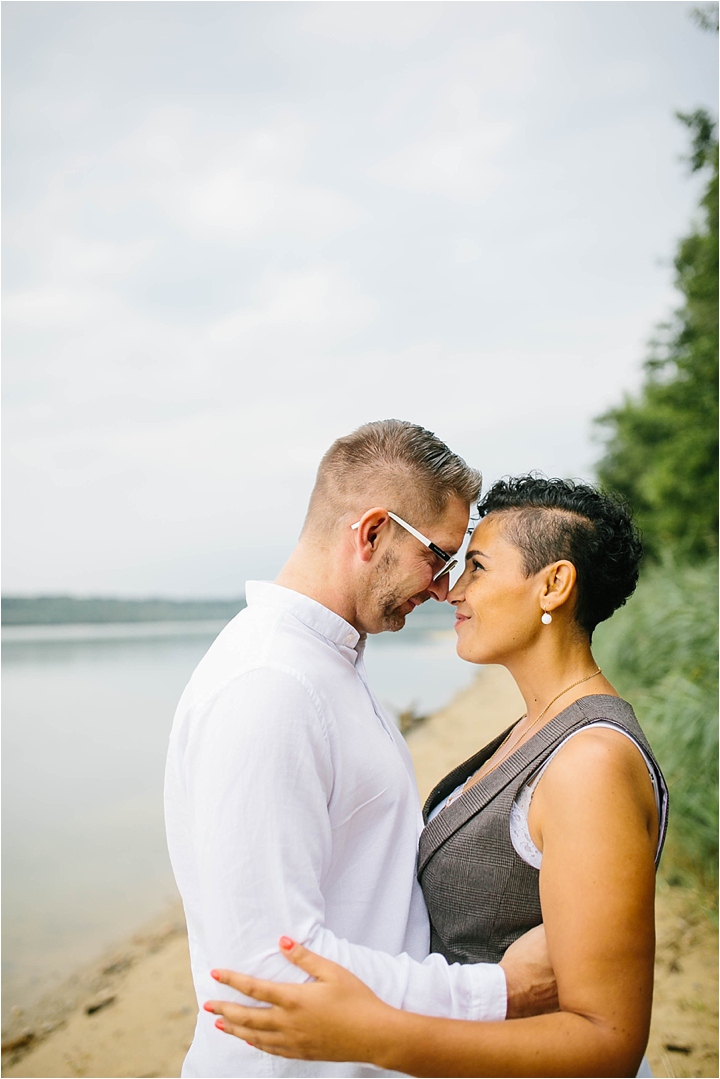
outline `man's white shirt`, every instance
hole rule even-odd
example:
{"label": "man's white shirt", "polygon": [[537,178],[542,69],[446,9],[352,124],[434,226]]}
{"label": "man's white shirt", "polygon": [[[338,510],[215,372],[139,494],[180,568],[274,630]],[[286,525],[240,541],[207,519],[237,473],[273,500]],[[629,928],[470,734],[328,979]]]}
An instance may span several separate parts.
{"label": "man's white shirt", "polygon": [[[306,976],[278,953],[278,938],[285,933],[351,970],[389,1004],[425,1014],[468,1019],[498,1020],[506,1015],[506,987],[502,970],[493,964],[449,965],[440,955],[428,955],[430,924],[415,873],[417,846],[422,820],[411,760],[402,737],[368,688],[363,661],[364,638],[340,616],[297,592],[267,582],[247,582],[247,607],[223,630],[197,668],[178,705],[170,740],[165,787],[166,824],[171,861],[185,907],[193,976],[199,1003],[211,998],[244,999],[209,976],[211,968],[224,967],[280,981],[302,981]],[[267,1055],[214,1028],[214,1017],[200,1009],[195,1035],[182,1072],[185,1077],[360,1076],[385,1074],[368,1065],[294,1061]]]}

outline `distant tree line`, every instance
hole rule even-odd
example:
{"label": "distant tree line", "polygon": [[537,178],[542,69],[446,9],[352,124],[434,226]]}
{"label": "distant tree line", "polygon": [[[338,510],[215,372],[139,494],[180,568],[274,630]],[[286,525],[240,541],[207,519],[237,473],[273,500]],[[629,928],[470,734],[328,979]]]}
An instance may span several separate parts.
{"label": "distant tree line", "polygon": [[219,620],[228,621],[245,606],[244,598],[221,600],[186,600],[152,599],[136,600],[112,598],[79,598],[68,596],[45,596],[29,597],[3,596],[2,601],[2,625],[155,622],[162,621]]}

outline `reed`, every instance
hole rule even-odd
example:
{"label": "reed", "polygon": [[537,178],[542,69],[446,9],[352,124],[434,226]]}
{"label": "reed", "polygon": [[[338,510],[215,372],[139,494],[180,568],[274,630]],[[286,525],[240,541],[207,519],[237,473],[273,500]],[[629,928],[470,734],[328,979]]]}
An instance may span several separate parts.
{"label": "reed", "polygon": [[597,629],[595,651],[599,661],[619,692],[632,703],[667,778],[670,791],[670,823],[663,875],[672,883],[686,883],[701,887],[704,896],[716,905],[718,865],[718,780],[717,559],[693,565],[679,564],[667,553],[660,564],[646,568],[634,597],[610,621]]}

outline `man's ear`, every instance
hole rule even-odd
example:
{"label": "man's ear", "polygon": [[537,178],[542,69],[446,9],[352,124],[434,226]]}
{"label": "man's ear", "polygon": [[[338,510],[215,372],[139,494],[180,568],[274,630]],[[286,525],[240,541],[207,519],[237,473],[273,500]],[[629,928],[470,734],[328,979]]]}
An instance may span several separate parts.
{"label": "man's ear", "polygon": [[577,572],[573,563],[566,560],[561,560],[549,566],[544,572],[545,576],[543,589],[541,596],[543,610],[551,613],[567,603],[574,591],[577,580]]}
{"label": "man's ear", "polygon": [[377,538],[389,524],[390,519],[386,510],[380,506],[369,510],[351,527],[355,535],[356,546],[359,557],[362,562],[370,562],[377,548]]}

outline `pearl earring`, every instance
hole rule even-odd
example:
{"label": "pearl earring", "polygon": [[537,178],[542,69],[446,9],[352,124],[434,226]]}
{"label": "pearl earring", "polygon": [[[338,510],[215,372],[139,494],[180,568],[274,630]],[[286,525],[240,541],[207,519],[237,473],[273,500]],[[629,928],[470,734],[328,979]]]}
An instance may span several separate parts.
{"label": "pearl earring", "polygon": [[544,625],[548,625],[552,623],[552,615],[546,611],[544,611],[541,617],[541,621]]}

